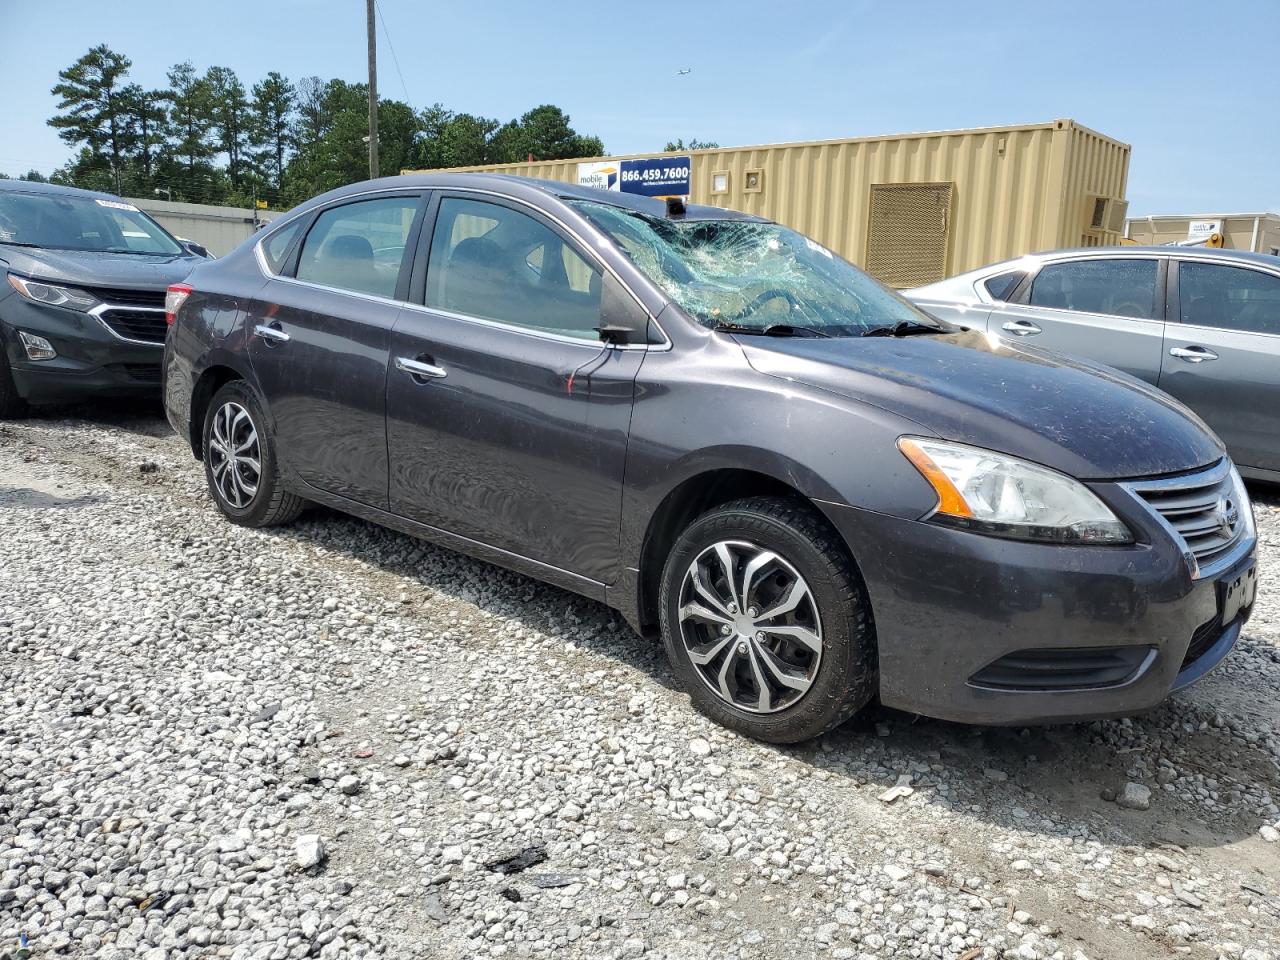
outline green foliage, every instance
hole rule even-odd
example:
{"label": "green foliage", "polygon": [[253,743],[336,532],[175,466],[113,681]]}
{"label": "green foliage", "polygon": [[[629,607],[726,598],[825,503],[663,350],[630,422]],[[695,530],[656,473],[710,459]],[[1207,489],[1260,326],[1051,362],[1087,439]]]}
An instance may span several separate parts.
{"label": "green foliage", "polygon": [[675,152],[708,149],[715,149],[720,147],[719,143],[708,141],[700,141],[696,139],[692,139],[686,144],[681,138],[673,141],[668,141],[664,149],[665,152]]}
{"label": "green foliage", "polygon": [[[49,121],[65,142],[79,149],[75,157],[51,176],[51,181],[130,195],[245,206],[264,198],[277,207],[289,206],[323,192],[368,177],[368,86],[308,76],[294,83],[272,71],[248,90],[231,69],[212,65],[202,74],[188,61],[169,70],[166,90],[148,90],[127,80],[130,60],[100,44],[60,73],[53,93],[59,97],[58,114]],[[387,175],[406,168],[438,168],[507,162],[605,155],[601,139],[576,133],[566,113],[554,105],[540,105],[509,122],[453,111],[438,103],[421,110],[398,100],[379,98],[379,167]]]}
{"label": "green foliage", "polygon": [[50,92],[59,97],[58,110],[63,112],[48,122],[69,145],[85,144],[94,154],[108,156],[111,171],[118,171],[130,148],[122,81],[132,63],[127,58],[110,50],[106,45],[100,45],[90,50],[73,64],[58,73],[59,81]]}

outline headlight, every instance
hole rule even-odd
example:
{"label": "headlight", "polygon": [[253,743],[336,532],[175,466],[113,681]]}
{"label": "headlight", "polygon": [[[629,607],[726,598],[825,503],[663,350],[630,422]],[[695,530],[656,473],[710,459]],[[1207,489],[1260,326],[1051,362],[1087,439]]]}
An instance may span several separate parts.
{"label": "headlight", "polygon": [[897,442],[901,451],[929,482],[940,498],[931,519],[993,535],[1022,539],[1075,544],[1113,544],[1133,542],[1130,531],[1101,500],[1077,480],[1047,468],[1017,458],[976,447],[928,438],[903,437]]}
{"label": "headlight", "polygon": [[1256,523],[1250,497],[1244,482],[1234,464],[1231,468],[1231,474],[1235,504],[1240,512],[1242,526],[1240,533],[1241,538],[1252,537],[1256,536]]}
{"label": "headlight", "polygon": [[34,302],[66,308],[84,312],[90,310],[100,302],[97,298],[85,291],[76,288],[50,284],[9,274],[8,279],[11,286],[23,297]]}

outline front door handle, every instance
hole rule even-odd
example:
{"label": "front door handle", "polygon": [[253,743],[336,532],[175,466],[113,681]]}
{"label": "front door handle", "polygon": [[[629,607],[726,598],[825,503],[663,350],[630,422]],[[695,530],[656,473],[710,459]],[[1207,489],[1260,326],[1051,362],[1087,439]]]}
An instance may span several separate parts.
{"label": "front door handle", "polygon": [[401,357],[396,357],[395,364],[397,369],[408,373],[416,378],[421,377],[439,379],[447,376],[447,372],[444,368],[431,363],[416,359]]}
{"label": "front door handle", "polygon": [[280,343],[287,342],[291,339],[289,334],[280,329],[278,325],[257,324],[254,329],[254,334],[259,337],[269,342],[275,342]]}
{"label": "front door handle", "polygon": [[1215,360],[1219,358],[1217,354],[1203,347],[1196,345],[1185,347],[1174,347],[1169,350],[1170,355],[1190,363],[1199,363],[1208,360]]}
{"label": "front door handle", "polygon": [[1042,328],[1035,323],[1025,320],[1011,320],[1006,322],[1002,325],[1002,329],[1017,336],[1023,337],[1038,334],[1042,332]]}

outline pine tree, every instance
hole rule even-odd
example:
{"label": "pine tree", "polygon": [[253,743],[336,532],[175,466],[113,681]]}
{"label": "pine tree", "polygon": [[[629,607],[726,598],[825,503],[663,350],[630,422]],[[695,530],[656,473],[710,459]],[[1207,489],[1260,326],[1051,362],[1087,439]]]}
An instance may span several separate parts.
{"label": "pine tree", "polygon": [[230,68],[214,66],[208,69],[203,80],[208,96],[213,135],[218,148],[227,158],[227,172],[232,188],[238,191],[247,161],[250,124],[248,102],[243,84]]}
{"label": "pine tree", "polygon": [[213,124],[213,111],[207,83],[198,75],[190,61],[173,66],[168,75],[170,88],[165,95],[169,105],[169,120],[171,128],[171,145],[175,156],[182,161],[181,183],[175,185],[187,199],[199,202],[208,202],[211,198],[209,161],[216,152],[211,140]]}
{"label": "pine tree", "polygon": [[273,193],[278,196],[282,182],[287,158],[293,147],[293,116],[295,104],[295,89],[280,73],[272,71],[252,88],[250,141],[254,149],[253,158],[255,166]]}
{"label": "pine tree", "polygon": [[65,113],[49,119],[49,125],[58,130],[60,138],[70,145],[87,147],[91,154],[106,158],[114,180],[114,188],[119,191],[122,166],[129,144],[129,137],[122,83],[132,62],[103,44],[92,48],[69,67],[59,72],[60,82],[52,88],[51,93],[61,98],[56,108]]}

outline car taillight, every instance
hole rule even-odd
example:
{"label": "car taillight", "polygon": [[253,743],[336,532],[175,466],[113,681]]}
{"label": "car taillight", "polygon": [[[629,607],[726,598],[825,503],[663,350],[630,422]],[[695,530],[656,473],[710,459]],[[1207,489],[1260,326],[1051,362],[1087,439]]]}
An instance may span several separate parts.
{"label": "car taillight", "polygon": [[183,304],[193,292],[193,288],[184,282],[170,285],[167,289],[165,300],[165,317],[167,325],[172,326],[175,322],[177,313]]}

